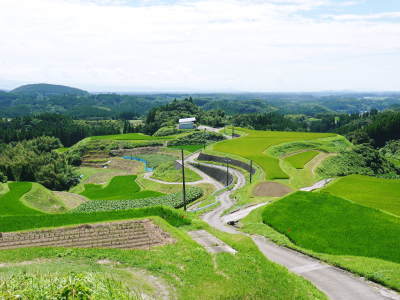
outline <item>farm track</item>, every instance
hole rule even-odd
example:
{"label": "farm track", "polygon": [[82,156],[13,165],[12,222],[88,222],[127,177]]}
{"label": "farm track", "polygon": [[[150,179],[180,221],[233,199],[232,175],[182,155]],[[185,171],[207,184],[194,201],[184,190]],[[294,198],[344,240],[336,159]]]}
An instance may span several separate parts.
{"label": "farm track", "polygon": [[[391,299],[400,300],[400,296],[395,292],[338,268],[332,266],[293,250],[279,246],[264,237],[256,235],[249,235],[262,253],[270,260],[285,267],[290,271],[303,277],[311,282],[331,299],[362,300]],[[233,234],[244,234],[232,226],[226,225],[226,221],[230,221],[242,218],[256,208],[246,208],[233,213],[235,217],[231,218],[233,214],[222,217],[223,212],[230,208],[234,203],[230,197],[231,193],[245,185],[245,178],[241,172],[231,169],[231,173],[238,179],[232,190],[222,192],[217,198],[221,205],[203,215],[201,218],[215,228],[219,230]],[[210,178],[212,183],[218,188],[219,183]],[[203,164],[217,168],[224,168],[211,164]],[[193,161],[196,156],[192,156]]]}

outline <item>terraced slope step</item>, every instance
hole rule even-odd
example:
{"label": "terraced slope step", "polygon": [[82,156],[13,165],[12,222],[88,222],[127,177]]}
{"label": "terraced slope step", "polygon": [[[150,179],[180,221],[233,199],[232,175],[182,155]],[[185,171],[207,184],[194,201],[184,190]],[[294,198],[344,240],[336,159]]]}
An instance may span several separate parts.
{"label": "terraced slope step", "polygon": [[154,246],[167,244],[176,242],[171,236],[156,225],[149,219],[135,220],[103,223],[88,224],[77,226],[59,228],[48,230],[38,230],[26,232],[16,232],[0,233],[0,249],[9,249],[29,247],[65,247],[88,248],[109,248],[132,249],[148,249]]}

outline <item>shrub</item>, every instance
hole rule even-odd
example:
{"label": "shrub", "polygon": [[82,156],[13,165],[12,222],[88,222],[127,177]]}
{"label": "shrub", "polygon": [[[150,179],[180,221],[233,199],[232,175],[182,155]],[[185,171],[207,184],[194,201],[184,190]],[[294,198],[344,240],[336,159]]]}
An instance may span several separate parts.
{"label": "shrub", "polygon": [[0,170],[0,183],[4,183],[7,182],[8,179],[6,175],[4,175]]}
{"label": "shrub", "polygon": [[172,127],[162,127],[156,131],[153,135],[154,136],[167,136],[179,133],[182,131],[176,128],[171,126]]}
{"label": "shrub", "polygon": [[211,132],[205,131],[197,131],[183,137],[177,139],[168,143],[172,146],[187,145],[197,145],[204,144],[209,142],[213,142],[223,140],[226,138],[224,136],[218,133]]}

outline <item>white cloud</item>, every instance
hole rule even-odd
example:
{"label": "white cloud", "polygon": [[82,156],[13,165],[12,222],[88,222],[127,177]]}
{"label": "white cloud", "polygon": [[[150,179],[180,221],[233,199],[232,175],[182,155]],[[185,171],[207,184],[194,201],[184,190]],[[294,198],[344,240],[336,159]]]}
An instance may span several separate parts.
{"label": "white cloud", "polygon": [[131,91],[148,89],[171,90],[245,90],[250,91],[348,89],[396,89],[400,87],[397,71],[400,67],[400,24],[392,23],[357,22],[342,22],[338,20],[316,20],[303,17],[297,13],[331,3],[327,1],[314,0],[260,1],[208,0],[144,6],[128,6],[126,1],[110,0],[83,1],[79,0],[0,0],[0,83],[7,80],[23,82],[47,82],[68,84],[93,90],[127,90]]}

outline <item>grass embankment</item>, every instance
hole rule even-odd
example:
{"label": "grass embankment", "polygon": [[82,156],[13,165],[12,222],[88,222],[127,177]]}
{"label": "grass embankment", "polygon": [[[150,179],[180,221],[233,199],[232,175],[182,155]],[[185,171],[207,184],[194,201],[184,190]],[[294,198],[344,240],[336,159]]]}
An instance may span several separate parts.
{"label": "grass embankment", "polygon": [[[155,169],[152,178],[160,180],[167,182],[182,182],[182,170],[180,169],[176,169],[175,166],[175,162],[168,162],[160,165]],[[188,168],[185,168],[185,178],[186,182],[193,182],[198,181],[202,179],[202,177],[192,170]]]}
{"label": "grass embankment", "polygon": [[109,184],[105,186],[93,184],[85,184],[85,190],[80,194],[92,200],[118,200],[139,199],[143,198],[152,197],[162,196],[164,194],[154,191],[142,191],[136,181],[137,175],[128,175],[126,176],[117,176],[112,179]]}
{"label": "grass embankment", "polygon": [[337,196],[351,200],[362,205],[378,209],[400,216],[400,180],[378,178],[360,175],[350,175],[336,180],[322,190]]}
{"label": "grass embankment", "polygon": [[245,129],[239,129],[247,134],[239,138],[223,141],[218,143],[213,146],[213,149],[220,152],[230,153],[236,155],[252,160],[262,168],[266,175],[266,179],[289,179],[288,175],[282,170],[279,164],[279,159],[268,154],[263,153],[270,147],[278,144],[290,142],[315,139],[332,136],[334,134],[318,133],[288,132],[270,131],[260,131]]}
{"label": "grass embankment", "polygon": [[43,186],[37,183],[32,183],[32,187],[29,192],[28,192],[21,197],[21,201],[27,206],[47,213],[58,213],[65,212],[67,209],[62,200],[54,194],[54,193]]}
{"label": "grass embankment", "polygon": [[[82,271],[88,270],[111,274],[125,270],[137,271],[144,270],[165,281],[174,299],[306,299],[326,299],[326,297],[307,281],[289,272],[284,268],[267,260],[248,237],[223,233],[212,229],[202,222],[190,219],[185,215],[176,211],[163,208],[150,208],[120,212],[108,212],[92,214],[68,215],[50,215],[53,221],[49,222],[47,217],[40,220],[36,217],[32,219],[25,219],[25,229],[51,224],[66,225],[104,220],[154,216],[158,215],[167,220],[169,224],[156,217],[152,217],[154,221],[176,239],[176,243],[148,250],[89,249],[39,248],[8,250],[0,251],[0,262],[14,263],[30,261],[23,269],[30,271],[43,262],[63,264],[65,269],[78,262],[82,265]],[[185,231],[193,228],[208,230],[237,250],[236,254],[223,253],[215,254],[210,254],[202,247],[189,238]],[[107,266],[102,266],[97,262],[106,260],[112,263]],[[7,226],[21,227],[21,223],[14,221]],[[0,226],[4,226],[4,221],[0,217]],[[20,268],[14,268],[12,272],[18,272]],[[154,282],[154,278],[149,281]]]}
{"label": "grass embankment", "polygon": [[8,216],[31,215],[42,215],[43,213],[37,210],[31,208],[27,206],[20,200],[22,196],[30,191],[32,187],[32,183],[28,182],[9,182],[8,187],[9,191],[2,195],[0,195],[0,216]]}
{"label": "grass embankment", "polygon": [[317,151],[305,151],[307,152],[303,152],[292,155],[286,158],[285,160],[293,166],[294,168],[299,169],[304,169],[305,165],[309,162],[320,153]]}

